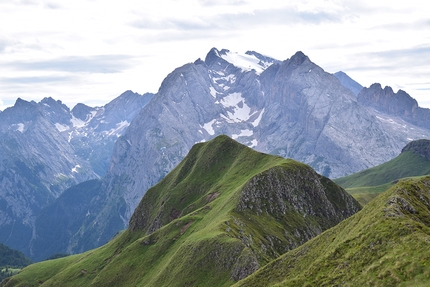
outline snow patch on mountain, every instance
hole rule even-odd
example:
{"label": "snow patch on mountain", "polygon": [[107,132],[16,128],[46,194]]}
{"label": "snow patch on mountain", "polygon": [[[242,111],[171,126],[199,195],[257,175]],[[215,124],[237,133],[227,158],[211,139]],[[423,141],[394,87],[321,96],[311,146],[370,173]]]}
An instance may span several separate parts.
{"label": "snow patch on mountain", "polygon": [[128,121],[121,121],[121,122],[116,124],[116,127],[107,131],[103,132],[104,134],[108,136],[117,135],[119,137],[121,135],[121,131],[127,128],[130,124]]}
{"label": "snow patch on mountain", "polygon": [[226,96],[220,101],[215,103],[220,103],[223,107],[227,109],[227,117],[224,115],[220,115],[225,119],[226,119],[228,123],[238,123],[246,121],[250,118],[251,114],[251,108],[245,103],[245,99],[243,98],[241,93],[231,93]]}
{"label": "snow patch on mountain", "polygon": [[78,168],[82,168],[81,167],[78,163],[72,170],[72,173],[78,173]]}
{"label": "snow patch on mountain", "polygon": [[261,63],[262,63],[255,55],[241,54],[238,53],[229,51],[222,54],[221,57],[222,58],[228,62],[239,68],[244,72],[255,70],[256,74],[260,74],[267,68],[268,62],[267,64],[262,66]]}
{"label": "snow patch on mountain", "polygon": [[23,123],[19,123],[12,126],[16,127],[15,128],[15,131],[18,131],[22,133],[25,131],[25,125]]}
{"label": "snow patch on mountain", "polygon": [[202,126],[199,127],[203,128],[209,135],[214,135],[215,133],[214,128],[213,130],[213,125],[216,121],[216,119],[211,120],[210,122],[206,123]]}
{"label": "snow patch on mountain", "polygon": [[241,93],[231,93],[224,97],[220,102],[225,108],[234,107],[238,105],[239,103],[244,101],[245,99],[243,98]]}
{"label": "snow patch on mountain", "polygon": [[211,86],[210,88],[209,86],[210,92],[210,93],[212,96],[212,97],[216,98],[217,94],[217,91]]}
{"label": "snow patch on mountain", "polygon": [[58,123],[56,123],[55,126],[59,132],[63,132],[69,130],[70,128],[69,126]]}
{"label": "snow patch on mountain", "polygon": [[72,117],[71,122],[74,128],[81,128],[85,126],[86,124],[86,122],[73,116]]}
{"label": "snow patch on mountain", "polygon": [[260,112],[260,113],[257,119],[252,122],[251,124],[255,127],[259,126],[261,120],[264,112],[265,110],[265,108],[263,108]]}

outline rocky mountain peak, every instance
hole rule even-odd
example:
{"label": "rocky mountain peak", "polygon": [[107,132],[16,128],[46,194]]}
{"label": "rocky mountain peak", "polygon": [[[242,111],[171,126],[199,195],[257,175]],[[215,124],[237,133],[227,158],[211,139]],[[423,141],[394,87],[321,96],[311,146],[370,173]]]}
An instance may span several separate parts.
{"label": "rocky mountain peak", "polygon": [[51,97],[46,97],[42,99],[40,103],[43,104],[53,107],[59,107],[63,108],[67,110],[69,110],[69,108],[65,105],[63,104],[61,100],[56,100]]}
{"label": "rocky mountain peak", "polygon": [[216,48],[215,47],[211,49],[206,56],[204,61],[206,64],[206,65],[210,66],[216,61],[220,58],[220,51]]}
{"label": "rocky mountain peak", "polygon": [[387,86],[384,88],[378,83],[374,83],[368,88],[363,88],[357,96],[357,101],[364,106],[373,108],[379,112],[392,116],[398,117],[419,127],[426,128],[426,129],[430,128],[430,109],[423,108],[419,107],[417,101],[404,91],[399,89],[397,93],[394,92],[392,88]]}
{"label": "rocky mountain peak", "polygon": [[413,141],[408,144],[402,149],[402,153],[407,151],[411,151],[430,161],[430,140],[426,139],[423,139],[419,140]]}
{"label": "rocky mountain peak", "polygon": [[340,81],[343,86],[349,89],[357,96],[359,93],[363,88],[364,87],[348,76],[345,72],[341,71],[339,71],[334,74],[339,81]]}
{"label": "rocky mountain peak", "polygon": [[301,51],[297,51],[289,60],[289,62],[297,66],[299,66],[303,64],[306,60],[310,61],[310,59]]}
{"label": "rocky mountain peak", "polygon": [[81,103],[79,103],[75,105],[71,112],[74,117],[83,121],[86,121],[89,115],[94,108],[93,108]]}
{"label": "rocky mountain peak", "polygon": [[248,72],[253,70],[255,73],[260,74],[266,69],[274,63],[279,63],[280,61],[274,59],[263,55],[258,53],[254,51],[248,51],[244,54],[240,53],[232,52],[230,50],[226,49],[219,50],[215,48],[212,48],[206,57],[205,62],[209,67],[213,67],[215,63],[224,67],[226,63],[231,64],[243,72]]}
{"label": "rocky mountain peak", "polygon": [[418,106],[417,101],[411,97],[405,92],[400,89],[396,94],[391,87],[387,86],[382,89],[381,84],[377,83],[373,83],[369,88],[363,88],[361,92],[357,96],[358,101],[362,104],[366,106],[370,106],[382,112],[394,115],[405,116],[410,116]]}
{"label": "rocky mountain peak", "polygon": [[65,104],[63,104],[61,100],[54,100],[53,98],[49,97],[50,98],[45,98],[38,104],[43,112],[43,113],[48,120],[53,124],[58,124],[67,125],[71,119],[70,110]]}

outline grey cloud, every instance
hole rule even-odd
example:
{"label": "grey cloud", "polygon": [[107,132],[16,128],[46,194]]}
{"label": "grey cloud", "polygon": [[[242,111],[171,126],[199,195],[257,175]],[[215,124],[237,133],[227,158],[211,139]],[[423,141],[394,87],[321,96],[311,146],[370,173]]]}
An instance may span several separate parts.
{"label": "grey cloud", "polygon": [[20,4],[32,6],[38,5],[40,1],[36,0],[19,0],[18,3]]}
{"label": "grey cloud", "polygon": [[163,30],[173,29],[184,30],[209,30],[217,27],[210,26],[212,25],[206,21],[200,20],[175,19],[169,19],[161,21],[149,19],[150,18],[143,18],[134,21],[130,23],[131,26],[140,29]]}
{"label": "grey cloud", "polygon": [[47,2],[49,3],[45,3],[44,6],[45,8],[52,9],[61,9],[64,7],[61,4],[52,2]]}
{"label": "grey cloud", "polygon": [[1,77],[0,79],[0,83],[3,84],[16,84],[18,85],[23,84],[27,85],[28,84],[49,83],[68,82],[75,79],[75,77],[55,76],[36,76],[34,77]]}
{"label": "grey cloud", "polygon": [[399,49],[377,52],[369,53],[369,56],[378,58],[385,61],[400,61],[411,64],[416,65],[423,65],[427,66],[430,61],[430,46],[426,47],[418,47],[407,49]]}
{"label": "grey cloud", "polygon": [[0,39],[0,52],[3,52],[6,48],[8,46],[8,42],[4,40]]}
{"label": "grey cloud", "polygon": [[371,30],[378,29],[390,30],[394,31],[422,29],[425,28],[430,28],[430,20],[426,19],[417,19],[416,21],[410,22],[400,22],[383,25],[376,26],[368,28]]}
{"label": "grey cloud", "polygon": [[72,56],[43,61],[31,61],[13,62],[5,63],[4,65],[16,70],[40,70],[72,72],[99,73],[118,73],[132,66],[133,57],[126,55],[96,55],[98,56],[81,57]]}
{"label": "grey cloud", "polygon": [[162,30],[173,29],[178,30],[209,30],[238,28],[249,29],[257,26],[278,25],[286,25],[305,24],[316,25],[327,22],[342,22],[345,16],[343,13],[333,13],[322,11],[313,12],[303,11],[298,11],[297,9],[288,7],[278,9],[256,10],[252,13],[247,13],[235,14],[227,13],[212,17],[201,18],[197,20],[177,19],[154,20],[150,18],[143,17],[135,20],[128,24],[138,29]]}
{"label": "grey cloud", "polygon": [[326,22],[338,22],[342,21],[342,15],[323,11],[312,12],[304,11],[298,11],[293,8],[286,7],[282,9],[270,10],[263,10],[255,11],[253,15],[245,15],[245,20],[251,21],[256,20],[263,22],[261,23],[278,24],[290,25],[293,24],[313,24],[311,25],[320,24]]}
{"label": "grey cloud", "polygon": [[243,5],[248,3],[247,1],[239,0],[232,0],[234,1],[228,0],[199,0],[200,5],[205,6],[217,6],[221,5],[236,6]]}
{"label": "grey cloud", "polygon": [[360,63],[359,67],[352,64],[347,68],[351,71],[367,71],[376,70],[384,71],[384,73],[403,73],[407,70],[407,74],[419,74],[421,70],[419,67],[427,67],[430,60],[430,46],[426,47],[416,47],[408,49],[395,49],[382,51],[361,53],[350,55],[350,63]]}
{"label": "grey cloud", "polygon": [[379,65],[375,66],[371,66],[367,64],[368,65],[352,66],[347,66],[343,69],[345,70],[352,71],[380,71],[378,70],[385,71],[390,71],[396,68],[396,66],[390,65],[385,65],[383,66]]}

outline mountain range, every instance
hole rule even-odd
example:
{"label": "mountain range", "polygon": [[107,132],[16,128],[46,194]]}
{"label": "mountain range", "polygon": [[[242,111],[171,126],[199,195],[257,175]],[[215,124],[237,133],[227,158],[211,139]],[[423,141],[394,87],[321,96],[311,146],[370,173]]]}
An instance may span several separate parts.
{"label": "mountain range", "polygon": [[126,128],[137,113],[151,98],[153,94],[140,95],[128,91],[103,107],[93,108],[81,104],[77,105],[71,110],[60,101],[48,97],[38,103],[18,99],[14,106],[0,112],[0,241],[31,256],[31,242],[35,236],[35,219],[42,209],[51,203],[62,194],[65,189],[86,180],[99,178],[105,175],[107,170],[114,143],[119,136],[123,134]]}
{"label": "mountain range", "polygon": [[[212,49],[203,61],[199,59],[176,69],[166,77],[156,95],[135,118],[123,136],[118,139],[115,145],[109,170],[102,182],[105,203],[100,208],[99,201],[88,207],[101,215],[93,220],[86,220],[82,226],[91,234],[107,234],[103,231],[117,223],[116,230],[126,228],[129,219],[141,198],[150,187],[154,185],[181,161],[195,143],[207,141],[220,134],[225,134],[255,150],[297,160],[308,164],[321,174],[333,178],[347,175],[384,162],[397,156],[405,145],[413,139],[429,138],[430,130],[414,125],[399,115],[394,116],[360,104],[357,97],[333,75],[326,72],[311,61],[302,52],[298,52],[289,59],[281,62],[251,52],[241,55],[225,50]],[[100,235],[98,245],[107,242],[111,237]],[[110,215],[108,223],[103,219]]]}
{"label": "mountain range", "polygon": [[[358,91],[361,86],[343,73],[330,74],[314,63],[301,51],[283,62],[252,51],[242,54],[212,48],[204,60],[198,59],[174,70],[165,78],[156,94],[137,95],[129,91],[102,108],[93,108],[80,104],[70,110],[59,101],[45,99],[39,103],[18,100],[15,106],[0,113],[0,126],[10,134],[24,138],[21,152],[15,143],[2,136],[6,151],[14,148],[18,161],[10,159],[12,152],[2,154],[4,178],[0,196],[0,211],[6,220],[0,224],[0,241],[20,250],[35,260],[41,260],[53,253],[75,253],[97,247],[109,241],[117,232],[126,228],[135,209],[147,190],[156,184],[181,162],[195,144],[208,141],[222,134],[258,151],[296,160],[307,164],[321,174],[330,178],[339,178],[385,162],[397,156],[409,141],[430,137],[429,127],[425,125],[430,110],[419,108],[411,97],[403,91],[395,93],[376,84]],[[39,125],[24,112],[27,105],[40,110],[38,119],[45,124]],[[26,185],[14,180],[14,174],[28,174],[31,179],[25,179]],[[12,115],[18,115],[14,121],[6,121]],[[60,177],[60,183],[51,181]],[[33,159],[34,155],[40,155],[40,159]],[[26,158],[25,165],[18,163]]]}

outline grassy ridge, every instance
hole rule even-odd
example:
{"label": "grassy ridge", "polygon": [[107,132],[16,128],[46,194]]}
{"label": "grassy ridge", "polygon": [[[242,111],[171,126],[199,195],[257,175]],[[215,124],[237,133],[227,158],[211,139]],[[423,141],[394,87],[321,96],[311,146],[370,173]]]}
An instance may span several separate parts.
{"label": "grassy ridge", "polygon": [[330,229],[298,248],[285,254],[234,286],[369,286],[427,286],[430,281],[430,250],[428,246],[430,239],[430,176],[422,179],[402,180],[365,206],[363,210]]}
{"label": "grassy ridge", "polygon": [[363,205],[367,204],[367,203],[379,194],[383,192],[396,183],[399,179],[409,177],[421,176],[430,174],[430,161],[412,151],[405,151],[395,158],[383,164],[377,166],[342,178],[336,179],[333,181],[335,182],[343,187],[359,201]]}
{"label": "grassy ridge", "polygon": [[[327,179],[316,174],[309,166],[290,160],[258,153],[224,136],[220,136],[208,143],[195,145],[184,160],[158,184],[147,192],[130,220],[130,228],[104,246],[82,254],[39,263],[29,266],[9,281],[5,286],[228,286],[250,274],[288,249],[295,247],[351,214],[359,208],[357,203],[346,193]],[[287,195],[295,200],[286,200]],[[351,210],[344,210],[345,205]]]}
{"label": "grassy ridge", "polygon": [[[188,284],[202,286],[229,286],[234,282],[231,278],[229,270],[241,262],[232,258],[241,258],[246,263],[248,253],[240,240],[229,235],[219,227],[232,218],[228,214],[234,207],[238,197],[237,192],[250,176],[283,162],[285,159],[259,154],[236,143],[225,144],[232,139],[223,136],[209,146],[204,144],[197,144],[180,165],[155,187],[149,190],[130,221],[130,229],[108,244],[94,251],[63,259],[66,263],[57,264],[55,260],[41,263],[56,271],[41,279],[34,281],[40,271],[38,264],[31,266],[15,278],[18,287],[21,281],[32,286],[38,282],[43,282],[43,286],[54,286],[61,284],[68,286],[118,286],[122,285],[133,286],[182,286]],[[172,220],[172,210],[179,212],[176,219]]]}

